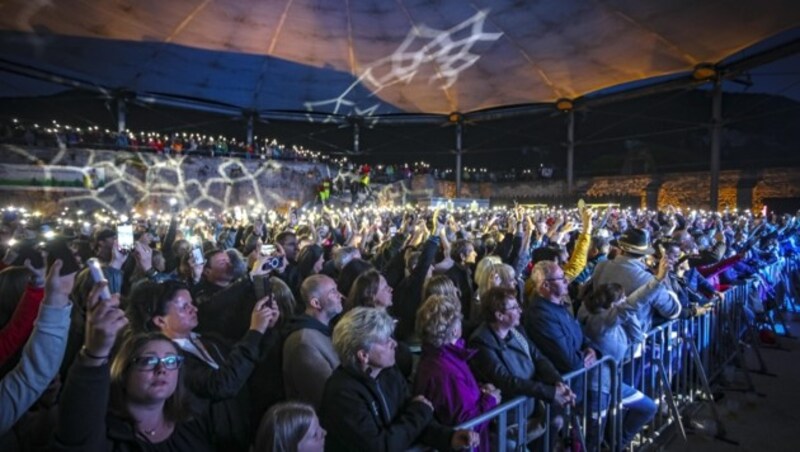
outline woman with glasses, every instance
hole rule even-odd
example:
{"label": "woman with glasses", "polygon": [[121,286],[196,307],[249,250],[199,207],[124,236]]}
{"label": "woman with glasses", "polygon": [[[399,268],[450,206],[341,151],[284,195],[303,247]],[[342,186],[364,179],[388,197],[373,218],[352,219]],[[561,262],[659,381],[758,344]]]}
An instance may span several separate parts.
{"label": "woman with glasses", "polygon": [[188,389],[204,403],[208,403],[214,428],[231,432],[234,436],[228,437],[218,435],[215,442],[220,449],[239,449],[248,446],[251,432],[249,395],[246,390],[246,384],[260,358],[262,339],[267,329],[273,327],[279,318],[278,309],[268,303],[272,300],[266,298],[258,301],[252,311],[250,328],[238,342],[231,346],[225,339],[209,336],[201,336],[193,331],[198,325],[197,309],[187,288],[182,283],[170,281],[161,284],[145,281],[135,287],[129,298],[129,313],[133,330],[137,332],[159,332],[173,341],[187,359],[184,379]]}
{"label": "woman with glasses", "polygon": [[[540,418],[538,424],[543,424],[542,417],[543,406],[537,405],[536,400],[556,404],[551,411],[551,421],[556,427],[556,431],[563,423],[563,419],[558,417],[562,407],[573,402],[574,395],[553,365],[537,348],[520,327],[522,309],[518,301],[516,289],[507,287],[494,287],[482,294],[481,303],[482,323],[470,337],[469,346],[478,351],[469,364],[476,378],[494,385],[506,395],[507,399],[523,396],[535,399],[528,407],[528,415]],[[540,426],[535,423],[528,428],[529,433]],[[552,435],[551,440],[555,440],[557,435]]]}
{"label": "woman with glasses", "polygon": [[168,337],[158,333],[131,334],[122,344],[112,359],[111,352],[118,334],[128,324],[124,312],[112,303],[99,300],[99,284],[89,296],[85,341],[80,353],[71,367],[62,392],[58,409],[59,413],[52,451],[118,451],[139,450],[162,451],[187,450],[195,452],[212,451],[212,431],[205,415],[192,415],[181,380],[183,357],[180,351]]}

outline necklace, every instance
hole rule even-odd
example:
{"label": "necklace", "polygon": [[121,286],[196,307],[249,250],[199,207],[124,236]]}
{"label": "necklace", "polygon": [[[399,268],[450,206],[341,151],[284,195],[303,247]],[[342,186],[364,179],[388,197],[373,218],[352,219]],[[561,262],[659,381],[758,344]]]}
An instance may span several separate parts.
{"label": "necklace", "polygon": [[156,434],[160,429],[161,425],[157,423],[153,428],[148,430],[149,429],[142,428],[140,425],[139,430],[139,431],[145,435],[151,437],[156,435]]}

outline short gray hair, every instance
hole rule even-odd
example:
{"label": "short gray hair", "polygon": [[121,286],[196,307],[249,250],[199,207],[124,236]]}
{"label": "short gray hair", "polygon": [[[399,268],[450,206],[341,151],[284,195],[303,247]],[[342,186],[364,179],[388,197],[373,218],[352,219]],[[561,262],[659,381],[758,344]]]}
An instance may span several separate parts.
{"label": "short gray hair", "polygon": [[553,274],[555,269],[558,268],[558,264],[554,261],[544,260],[546,261],[541,261],[534,265],[531,276],[532,281],[533,279],[534,288],[538,290],[547,278],[548,278]]}
{"label": "short gray hair", "polygon": [[387,341],[393,334],[395,323],[394,319],[383,309],[364,307],[357,307],[344,314],[334,329],[332,338],[333,346],[343,366],[358,369],[357,351],[368,350],[374,343]]}

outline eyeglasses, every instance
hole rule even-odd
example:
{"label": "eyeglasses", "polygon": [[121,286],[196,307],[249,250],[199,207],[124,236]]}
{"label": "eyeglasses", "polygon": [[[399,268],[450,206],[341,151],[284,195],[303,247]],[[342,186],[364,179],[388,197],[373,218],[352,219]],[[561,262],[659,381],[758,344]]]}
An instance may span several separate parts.
{"label": "eyeglasses", "polygon": [[562,277],[547,278],[544,280],[549,281],[567,281],[567,278],[564,276],[560,276]]}
{"label": "eyeglasses", "polygon": [[169,355],[162,358],[150,355],[152,356],[143,356],[132,359],[132,362],[136,369],[143,371],[152,371],[160,364],[167,370],[175,370],[181,367],[185,357],[178,355]]}
{"label": "eyeglasses", "polygon": [[522,311],[522,307],[518,304],[515,304],[515,305],[507,307],[504,307],[504,311],[506,312],[511,311]]}

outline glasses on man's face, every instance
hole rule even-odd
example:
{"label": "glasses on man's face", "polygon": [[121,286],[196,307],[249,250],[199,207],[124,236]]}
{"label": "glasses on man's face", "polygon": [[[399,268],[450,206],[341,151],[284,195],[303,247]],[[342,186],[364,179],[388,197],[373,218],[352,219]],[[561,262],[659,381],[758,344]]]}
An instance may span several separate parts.
{"label": "glasses on man's face", "polygon": [[175,370],[181,367],[182,362],[184,361],[184,357],[179,355],[169,355],[162,358],[150,355],[152,356],[143,356],[134,358],[132,362],[135,368],[142,371],[153,371],[160,363],[166,370]]}
{"label": "glasses on man's face", "polygon": [[546,278],[546,281],[567,281],[567,278],[563,275],[559,277]]}

